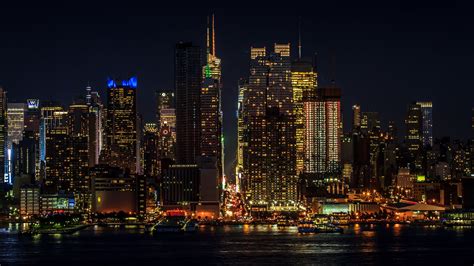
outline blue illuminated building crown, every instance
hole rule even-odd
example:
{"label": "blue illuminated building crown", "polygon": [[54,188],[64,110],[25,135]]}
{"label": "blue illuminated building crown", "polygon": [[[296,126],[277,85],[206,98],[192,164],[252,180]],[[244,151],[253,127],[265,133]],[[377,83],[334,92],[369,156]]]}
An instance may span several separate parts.
{"label": "blue illuminated building crown", "polygon": [[[137,77],[133,76],[127,80],[122,80],[121,82],[121,86],[125,87],[134,88],[134,89],[137,88]],[[120,84],[118,80],[113,80],[115,79],[108,78],[107,83],[108,88],[117,88],[117,83],[119,83]]]}

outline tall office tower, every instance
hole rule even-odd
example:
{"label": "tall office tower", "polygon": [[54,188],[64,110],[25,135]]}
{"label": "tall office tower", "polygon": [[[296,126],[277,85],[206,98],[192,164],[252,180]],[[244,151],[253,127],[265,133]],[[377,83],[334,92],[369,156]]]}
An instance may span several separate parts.
{"label": "tall office tower", "polygon": [[167,122],[167,119],[164,117],[162,120],[162,116],[169,112],[168,110],[172,109],[173,112],[175,112],[175,93],[172,91],[163,90],[161,91],[157,91],[156,94],[157,109],[156,110],[156,121],[158,128],[160,128],[162,124]]}
{"label": "tall office tower", "polygon": [[326,110],[324,101],[320,100],[316,93],[307,93],[304,97],[304,110],[305,120],[304,143],[305,150],[304,167],[304,172],[307,174],[322,174],[327,172],[327,141]]}
{"label": "tall office tower", "polygon": [[302,173],[304,168],[304,159],[305,155],[304,146],[304,131],[305,125],[304,116],[303,95],[306,93],[311,93],[316,91],[317,85],[317,73],[311,62],[304,61],[300,59],[299,60],[292,62],[291,71],[291,79],[293,90],[293,111],[295,116],[296,130],[296,139],[297,161],[296,170],[297,168],[297,173]]}
{"label": "tall office tower", "polygon": [[296,209],[297,193],[296,152],[296,141],[295,118],[293,114],[291,76],[290,44],[275,44],[274,52],[267,54],[265,48],[251,48],[250,73],[243,97],[243,120],[246,125],[244,134],[246,146],[243,152],[243,177],[245,181],[245,192],[249,200],[252,211],[291,211]]}
{"label": "tall office tower", "polygon": [[243,151],[248,147],[247,143],[247,139],[245,134],[247,130],[247,124],[244,119],[244,97],[246,89],[248,85],[248,81],[245,79],[240,79],[238,86],[238,107],[237,112],[238,128],[238,132],[237,155],[236,162],[235,175],[236,191],[240,192],[243,185],[242,181],[242,177],[244,166],[244,157],[243,157],[246,152],[247,151]]}
{"label": "tall office tower", "polygon": [[35,165],[35,169],[33,173],[35,180],[39,181],[42,176],[40,170],[41,166],[40,153],[40,132],[41,116],[39,100],[37,99],[27,99],[27,109],[25,113],[24,122],[24,127],[25,135],[27,135],[27,132],[31,132],[34,139],[34,149],[31,149],[35,152],[34,157],[34,161],[29,161]]}
{"label": "tall office tower", "polygon": [[353,113],[353,124],[352,128],[353,130],[358,129],[361,127],[361,109],[360,105],[356,105],[358,104],[352,106]]}
{"label": "tall office tower", "polygon": [[426,102],[417,102],[415,103],[421,107],[422,119],[422,141],[424,146],[433,146],[433,119],[432,115],[433,113],[432,109],[433,107],[432,102],[428,101],[424,101]]}
{"label": "tall office tower", "polygon": [[223,173],[224,175],[223,162],[223,149],[222,126],[221,97],[221,60],[216,55],[214,17],[212,15],[212,23],[210,28],[208,25],[207,32],[206,64],[203,67],[203,82],[200,95],[200,115],[201,119],[200,123],[201,131],[201,138],[200,155],[202,156],[215,158],[217,165],[219,180],[222,189],[225,187]]}
{"label": "tall office tower", "polygon": [[326,140],[327,146],[326,150],[327,158],[327,171],[330,173],[334,173],[339,171],[341,166],[341,144],[342,130],[341,107],[341,92],[340,88],[331,87],[329,88],[321,88],[318,90],[318,94],[321,100],[325,102],[326,126]]}
{"label": "tall office tower", "polygon": [[99,94],[97,91],[91,91],[92,89],[89,85],[86,88],[86,103],[89,108],[89,119],[88,123],[89,133],[89,167],[93,167],[99,163],[100,152],[102,151],[103,145],[103,137],[104,107]]}
{"label": "tall office tower", "polygon": [[157,124],[159,139],[158,148],[159,146],[159,158],[162,159],[166,158],[176,160],[176,154],[175,150],[176,140],[176,120],[175,97],[175,93],[171,91],[162,91],[156,93],[157,97]]}
{"label": "tall office tower", "polygon": [[56,110],[46,116],[42,117],[45,129],[44,134],[44,165],[45,173],[44,182],[46,190],[50,193],[56,193],[60,190],[69,190],[72,184],[70,182],[69,176],[65,173],[65,169],[67,168],[69,140],[67,120],[67,112],[62,110],[60,107],[51,106],[49,107],[43,107],[42,110],[45,114],[57,108],[59,110]]}
{"label": "tall office tower", "polygon": [[376,130],[380,130],[381,126],[381,125],[378,112],[362,112],[361,115],[361,120],[360,125],[361,131],[367,134],[368,132]]}
{"label": "tall office tower", "polygon": [[68,115],[68,136],[69,142],[68,146],[67,175],[70,179],[70,183],[72,184],[72,188],[71,192],[82,195],[89,193],[90,182],[88,173],[89,161],[90,161],[89,154],[90,148],[89,150],[90,114],[89,106],[86,103],[78,101],[69,106]]}
{"label": "tall office tower", "polygon": [[17,146],[23,137],[24,125],[24,119],[26,108],[26,104],[22,103],[7,103],[7,124],[8,132],[6,150],[7,148],[7,166],[6,170],[9,182],[9,183],[13,183],[14,175],[13,159],[17,151],[14,149],[14,145]]}
{"label": "tall office tower", "polygon": [[8,154],[6,145],[7,143],[8,130],[7,111],[7,92],[0,86],[0,177],[3,183],[9,183],[10,181],[7,172],[7,160]]}
{"label": "tall office tower", "polygon": [[26,108],[26,104],[22,103],[7,103],[7,110],[8,132],[8,141],[10,148],[12,143],[18,144],[22,140],[24,127],[24,121]]}
{"label": "tall office tower", "polygon": [[409,105],[407,115],[405,122],[406,126],[406,142],[409,150],[412,156],[416,155],[420,150],[422,146],[423,134],[423,115],[421,107],[419,104],[414,103]]}
{"label": "tall office tower", "polygon": [[121,81],[109,79],[107,85],[107,105],[106,126],[105,130],[106,134],[106,148],[101,154],[101,162],[113,167],[117,167],[130,170],[133,174],[139,172],[139,155],[137,145],[138,141],[137,128],[136,94],[137,86],[137,81],[136,77],[131,77],[130,79]]}
{"label": "tall office tower", "polygon": [[144,175],[148,177],[158,177],[160,173],[159,154],[159,134],[158,127],[156,123],[146,123],[144,127],[143,145],[144,153],[144,158],[143,156],[144,164]]}
{"label": "tall office tower", "polygon": [[368,170],[371,178],[363,184],[373,187],[376,179],[372,179],[377,176],[377,159],[381,153],[379,150],[381,142],[381,136],[380,138],[381,130],[381,124],[378,112],[361,112],[361,131],[367,139],[369,143],[369,150],[368,148],[369,156],[369,168]]}
{"label": "tall office tower", "polygon": [[38,142],[34,132],[25,130],[23,138],[18,145],[17,153],[13,155],[15,164],[13,168],[14,168],[14,177],[30,176],[32,182],[35,176],[36,168]]}
{"label": "tall office tower", "polygon": [[200,134],[201,130],[200,101],[200,96],[202,80],[201,48],[189,42],[185,43],[181,42],[175,46],[175,84],[176,106],[176,158],[178,163],[183,164],[190,164],[195,163],[196,157],[200,155]]}
{"label": "tall office tower", "polygon": [[320,188],[325,188],[326,184],[325,179],[327,179],[329,174],[338,174],[341,169],[341,142],[342,132],[340,103],[341,93],[339,88],[318,88],[318,93],[309,93],[305,94],[304,99],[305,127],[305,168],[304,170],[307,189],[308,194],[314,189],[315,193],[324,193]]}

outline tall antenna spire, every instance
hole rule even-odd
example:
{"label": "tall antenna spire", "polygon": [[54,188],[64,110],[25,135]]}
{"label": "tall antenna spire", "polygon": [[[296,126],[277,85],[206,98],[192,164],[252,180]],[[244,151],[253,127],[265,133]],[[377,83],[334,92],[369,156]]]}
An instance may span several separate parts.
{"label": "tall antenna spire", "polygon": [[301,39],[301,17],[299,17],[298,24],[298,35],[299,33],[298,40],[298,57],[301,61],[302,50]]}
{"label": "tall antenna spire", "polygon": [[209,15],[207,18],[207,29],[206,44],[206,48],[207,56],[209,56],[210,50],[210,22]]}
{"label": "tall antenna spire", "polygon": [[215,29],[214,16],[214,12],[212,15],[212,55],[216,56],[215,49],[216,49],[215,44]]}

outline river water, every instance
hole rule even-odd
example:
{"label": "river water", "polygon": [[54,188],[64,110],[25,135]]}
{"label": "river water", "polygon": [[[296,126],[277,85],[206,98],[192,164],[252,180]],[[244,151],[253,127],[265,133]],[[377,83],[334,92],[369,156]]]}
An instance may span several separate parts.
{"label": "river water", "polygon": [[0,265],[134,265],[233,264],[334,264],[357,265],[363,264],[434,265],[474,265],[474,228],[447,228],[398,225],[356,225],[345,227],[345,234],[332,234],[298,235],[296,227],[281,228],[274,226],[259,225],[251,226],[240,226],[202,227],[195,233],[167,234],[152,236],[139,227],[120,227],[114,228],[92,227],[70,235],[62,235],[27,237],[20,237],[14,233],[17,227],[11,224],[6,226],[11,233],[0,231]]}

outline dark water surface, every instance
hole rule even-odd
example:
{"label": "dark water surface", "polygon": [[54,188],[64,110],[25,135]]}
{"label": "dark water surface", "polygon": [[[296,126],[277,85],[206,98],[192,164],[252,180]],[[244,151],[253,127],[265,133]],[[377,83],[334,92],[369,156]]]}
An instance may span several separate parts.
{"label": "dark water surface", "polygon": [[345,234],[298,235],[295,227],[282,229],[275,226],[241,226],[201,227],[197,233],[179,234],[170,234],[151,236],[141,228],[104,228],[100,227],[90,228],[71,235],[24,237],[19,238],[16,234],[0,233],[0,266],[9,265],[129,265],[236,264],[341,264],[358,265],[362,264],[433,265],[474,265],[474,228],[449,228],[421,227],[397,225],[361,226],[345,227]]}

